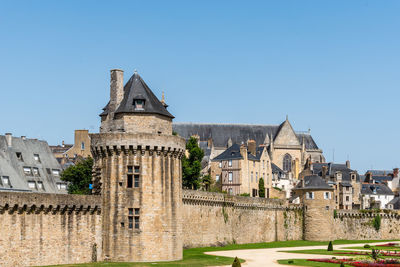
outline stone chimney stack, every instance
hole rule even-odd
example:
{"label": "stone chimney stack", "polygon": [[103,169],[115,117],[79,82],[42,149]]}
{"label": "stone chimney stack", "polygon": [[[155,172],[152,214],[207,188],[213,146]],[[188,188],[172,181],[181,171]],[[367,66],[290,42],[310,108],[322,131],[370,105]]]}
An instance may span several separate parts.
{"label": "stone chimney stack", "polygon": [[5,134],[6,140],[8,147],[12,147],[12,133],[7,133]]}
{"label": "stone chimney stack", "polygon": [[248,149],[251,154],[255,156],[256,154],[256,141],[254,140],[248,140]]}
{"label": "stone chimney stack", "polygon": [[114,69],[110,71],[111,80],[110,81],[110,97],[109,108],[109,112],[113,114],[118,107],[122,100],[124,95],[123,84],[123,71],[118,69]]}
{"label": "stone chimney stack", "polygon": [[393,171],[393,177],[398,177],[399,175],[399,168],[394,168]]}
{"label": "stone chimney stack", "polygon": [[240,147],[240,153],[244,159],[247,159],[247,150],[246,146],[242,143]]}
{"label": "stone chimney stack", "polygon": [[350,168],[350,161],[348,159],[346,162],[346,166],[349,170]]}
{"label": "stone chimney stack", "polygon": [[327,166],[322,166],[322,178],[325,179],[327,174]]}

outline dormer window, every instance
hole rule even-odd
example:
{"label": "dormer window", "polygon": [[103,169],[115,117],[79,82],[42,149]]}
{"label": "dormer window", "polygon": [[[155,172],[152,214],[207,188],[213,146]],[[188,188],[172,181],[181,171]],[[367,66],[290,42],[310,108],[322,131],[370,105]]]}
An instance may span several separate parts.
{"label": "dormer window", "polygon": [[134,102],[134,106],[135,110],[144,110],[144,107],[145,101],[141,99],[135,99]]}

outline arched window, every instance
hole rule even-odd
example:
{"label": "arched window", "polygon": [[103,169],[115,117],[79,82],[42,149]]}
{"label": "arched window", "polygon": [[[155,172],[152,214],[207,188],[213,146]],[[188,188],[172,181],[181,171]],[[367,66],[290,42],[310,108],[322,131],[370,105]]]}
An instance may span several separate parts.
{"label": "arched window", "polygon": [[290,172],[292,168],[292,157],[288,154],[286,154],[283,159],[283,170],[286,172]]}

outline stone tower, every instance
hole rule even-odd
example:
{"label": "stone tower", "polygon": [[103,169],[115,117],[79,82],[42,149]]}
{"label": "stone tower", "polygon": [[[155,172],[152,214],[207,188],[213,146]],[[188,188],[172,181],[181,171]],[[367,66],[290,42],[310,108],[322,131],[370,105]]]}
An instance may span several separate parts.
{"label": "stone tower", "polygon": [[333,239],[334,210],[335,206],[334,200],[333,187],[329,186],[321,177],[314,175],[310,176],[305,176],[294,189],[295,193],[299,196],[300,200],[304,207],[304,226],[303,239],[313,241],[328,241]]}
{"label": "stone tower", "polygon": [[135,72],[128,82],[123,87],[123,70],[111,70],[110,101],[100,114],[101,122],[100,133],[91,135],[91,147],[94,159],[93,180],[94,187],[93,192],[102,195],[102,251],[104,260],[128,262],[163,261],[178,260],[182,258],[182,229],[181,216],[182,198],[181,161],[185,148],[185,139],[172,135],[172,122],[173,116],[167,111],[165,102],[161,103],[139,75]]}

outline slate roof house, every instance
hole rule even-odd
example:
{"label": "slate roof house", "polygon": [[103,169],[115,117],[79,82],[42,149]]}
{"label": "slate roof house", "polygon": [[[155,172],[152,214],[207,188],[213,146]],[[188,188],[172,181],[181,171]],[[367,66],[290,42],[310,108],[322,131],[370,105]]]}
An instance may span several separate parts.
{"label": "slate roof house", "polygon": [[67,183],[60,180],[61,167],[48,146],[47,142],[35,139],[28,139],[25,137],[13,137],[9,132],[5,136],[0,134],[0,191],[16,191],[29,192],[52,193],[67,193]]}
{"label": "slate roof house", "polygon": [[386,184],[382,183],[366,183],[362,184],[361,192],[362,196],[362,209],[377,208],[384,209],[388,207],[388,205],[394,198],[394,194],[393,192]]}
{"label": "slate roof house", "polygon": [[309,161],[306,165],[304,170],[300,176],[302,177],[310,175],[316,175],[322,178],[330,185],[334,188],[334,201],[338,209],[359,209],[361,204],[361,197],[360,192],[361,188],[360,177],[358,173],[350,168],[350,163],[348,160],[346,164],[328,163],[314,163]]}
{"label": "slate roof house", "polygon": [[254,197],[259,196],[259,182],[260,178],[264,178],[264,185],[266,189],[266,197],[269,197],[271,186],[271,162],[268,153],[264,147],[256,147],[256,143],[254,140],[250,140],[247,145],[234,144],[212,160],[211,165],[210,172],[217,182],[221,183],[222,190],[229,192],[227,193],[237,195],[247,193]]}

